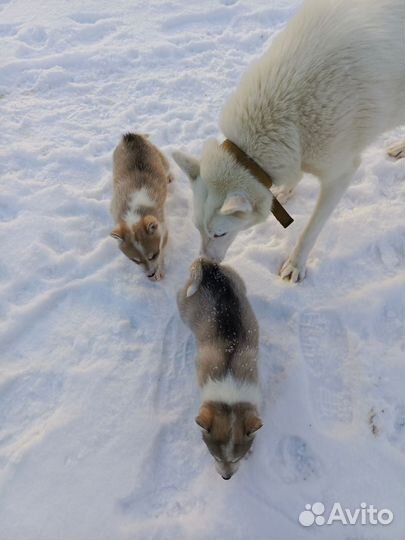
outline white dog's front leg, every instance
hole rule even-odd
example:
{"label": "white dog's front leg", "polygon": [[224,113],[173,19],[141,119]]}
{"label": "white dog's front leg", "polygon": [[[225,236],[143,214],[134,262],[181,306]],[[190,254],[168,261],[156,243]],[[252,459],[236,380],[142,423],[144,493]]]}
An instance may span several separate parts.
{"label": "white dog's front leg", "polygon": [[294,282],[301,281],[305,276],[305,266],[307,258],[327,220],[335,208],[350,182],[353,175],[353,170],[349,173],[336,178],[332,182],[329,178],[327,181],[322,180],[321,187],[317,204],[311,218],[298,241],[290,256],[281,267],[280,276],[284,279]]}

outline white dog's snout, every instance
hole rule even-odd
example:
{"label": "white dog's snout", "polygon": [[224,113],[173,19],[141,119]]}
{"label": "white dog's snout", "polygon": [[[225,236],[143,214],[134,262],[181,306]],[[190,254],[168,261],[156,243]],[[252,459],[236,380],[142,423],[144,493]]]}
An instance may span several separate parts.
{"label": "white dog's snout", "polygon": [[221,257],[217,254],[213,253],[209,250],[204,250],[202,247],[200,250],[200,256],[204,257],[216,263],[221,263],[223,259],[223,257]]}
{"label": "white dog's snout", "polygon": [[218,249],[221,246],[215,246],[214,244],[215,240],[209,239],[208,241],[202,242],[200,250],[200,255],[207,258],[216,263],[221,263],[223,260],[225,255],[225,251]]}

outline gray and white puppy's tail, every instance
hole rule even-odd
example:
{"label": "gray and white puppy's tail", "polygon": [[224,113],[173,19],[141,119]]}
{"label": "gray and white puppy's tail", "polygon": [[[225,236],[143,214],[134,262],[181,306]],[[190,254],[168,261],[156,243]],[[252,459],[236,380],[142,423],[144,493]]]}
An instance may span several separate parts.
{"label": "gray and white puppy's tail", "polygon": [[187,299],[192,296],[197,292],[200,287],[203,278],[203,274],[204,270],[203,267],[204,259],[201,257],[194,261],[190,268],[190,275],[187,287],[186,294]]}

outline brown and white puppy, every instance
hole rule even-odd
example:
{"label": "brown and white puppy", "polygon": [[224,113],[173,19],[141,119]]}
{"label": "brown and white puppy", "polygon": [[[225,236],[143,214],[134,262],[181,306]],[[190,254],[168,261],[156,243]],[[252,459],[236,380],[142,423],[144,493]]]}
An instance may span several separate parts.
{"label": "brown and white puppy", "polygon": [[246,289],[244,283],[237,273],[227,266],[222,266],[203,258],[199,258],[192,264],[189,279],[184,287],[178,292],[177,301],[182,320],[190,327],[196,338],[197,344],[196,366],[202,401],[196,421],[201,428],[203,439],[215,460],[218,473],[228,481],[237,470],[241,460],[249,450],[253,442],[256,431],[263,425],[258,412],[261,398],[258,382],[257,360],[259,331],[257,321],[246,296]]}
{"label": "brown and white puppy", "polygon": [[141,266],[150,280],[159,280],[163,277],[164,269],[164,251],[168,235],[164,219],[164,206],[167,194],[167,183],[171,181],[171,176],[168,161],[158,149],[143,135],[128,133],[122,137],[113,154],[113,196],[111,204],[111,213],[116,224],[110,235],[119,240],[119,247],[124,254],[135,263]]}

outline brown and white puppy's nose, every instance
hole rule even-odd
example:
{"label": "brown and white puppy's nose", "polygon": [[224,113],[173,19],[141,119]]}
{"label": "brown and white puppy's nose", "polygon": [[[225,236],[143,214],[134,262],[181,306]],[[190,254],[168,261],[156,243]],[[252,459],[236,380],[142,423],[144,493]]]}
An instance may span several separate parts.
{"label": "brown and white puppy's nose", "polygon": [[221,475],[224,480],[228,480],[231,479],[232,475],[233,474],[227,473],[229,474]]}
{"label": "brown and white puppy's nose", "polygon": [[159,281],[164,278],[164,272],[162,268],[158,266],[155,270],[151,270],[151,271],[146,273],[147,276],[150,281]]}

